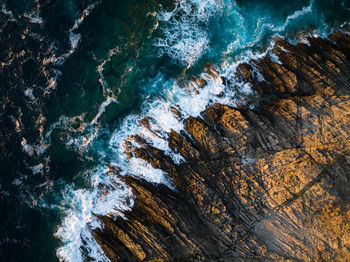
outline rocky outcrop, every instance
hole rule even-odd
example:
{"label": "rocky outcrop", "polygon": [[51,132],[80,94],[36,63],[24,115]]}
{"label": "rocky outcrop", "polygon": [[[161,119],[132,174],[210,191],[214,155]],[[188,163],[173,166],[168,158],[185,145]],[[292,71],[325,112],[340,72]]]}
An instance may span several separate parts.
{"label": "rocky outcrop", "polygon": [[266,57],[240,66],[236,74],[237,79],[249,82],[260,95],[260,104],[253,109],[242,107],[235,108],[218,104],[206,109],[198,118],[185,119],[185,130],[180,133],[172,132],[169,137],[169,145],[187,161],[178,166],[161,151],[148,144],[139,137],[135,137],[143,146],[139,148],[126,147],[130,156],[138,157],[167,172],[175,189],[127,176],[123,178],[136,196],[133,210],[125,212],[125,218],[114,220],[107,216],[99,218],[106,226],[93,232],[95,238],[111,261],[200,261],[346,261],[350,260],[350,94],[350,35],[335,33],[327,39],[311,38],[308,45],[304,44],[292,45],[280,39],[275,40],[276,44],[272,52],[280,61]]}

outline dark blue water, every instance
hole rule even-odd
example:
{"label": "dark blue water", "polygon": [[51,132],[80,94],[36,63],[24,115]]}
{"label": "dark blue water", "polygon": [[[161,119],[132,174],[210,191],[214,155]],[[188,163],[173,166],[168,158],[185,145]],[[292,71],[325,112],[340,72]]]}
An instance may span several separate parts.
{"label": "dark blue water", "polygon": [[[162,149],[178,163],[183,161],[177,153],[171,151],[166,142],[166,132],[171,130],[180,131],[183,124],[174,117],[170,106],[177,105],[183,116],[197,116],[206,107],[216,102],[232,105],[249,102],[249,97],[255,95],[246,83],[235,83],[234,73],[237,63],[262,54],[271,48],[273,37],[278,36],[293,42],[307,42],[307,36],[326,37],[330,32],[348,30],[350,19],[350,1],[298,0],[287,3],[273,0],[252,1],[234,0],[128,1],[106,0],[95,1],[61,0],[0,0],[0,35],[1,67],[0,74],[1,108],[0,210],[1,214],[0,239],[0,259],[6,261],[79,261],[87,260],[108,261],[90,234],[91,229],[102,226],[93,214],[117,216],[124,210],[132,207],[133,199],[131,192],[109,172],[108,166],[114,166],[123,174],[129,173],[157,183],[172,185],[163,171],[154,169],[139,159],[129,159],[123,153],[123,141],[130,135],[139,133],[156,147]],[[209,84],[197,94],[187,92],[178,86],[177,81],[200,75]],[[237,90],[227,90],[219,80],[202,73],[207,62],[211,63],[218,71],[236,84]],[[146,116],[152,118],[152,128],[157,136],[141,127],[138,120]]]}

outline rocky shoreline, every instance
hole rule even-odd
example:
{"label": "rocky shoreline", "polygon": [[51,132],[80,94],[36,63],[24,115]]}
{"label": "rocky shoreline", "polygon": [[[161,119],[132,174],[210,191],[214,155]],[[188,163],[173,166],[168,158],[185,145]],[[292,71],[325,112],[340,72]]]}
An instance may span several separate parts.
{"label": "rocky shoreline", "polygon": [[[185,120],[185,129],[180,133],[172,132],[169,136],[169,146],[187,161],[178,165],[162,151],[151,146],[140,137],[131,137],[143,145],[136,148],[128,141],[125,146],[127,154],[148,161],[153,167],[161,169],[167,173],[175,188],[171,189],[163,185],[156,185],[131,176],[121,177],[136,195],[133,209],[124,213],[125,219],[121,217],[115,220],[107,216],[99,217],[105,228],[94,230],[94,237],[111,261],[262,261],[350,261],[350,98],[350,38],[348,34],[334,33],[326,39],[309,38],[307,44],[292,45],[280,39],[275,39],[276,44],[272,51],[279,61],[274,61],[268,56],[240,65],[236,75],[237,79],[247,82],[260,94],[259,104],[253,109],[241,106],[235,108],[218,104],[208,108],[197,118],[191,117]],[[264,80],[255,76],[257,68]],[[208,68],[209,74],[217,74],[214,69]],[[197,88],[206,83],[197,80]],[[231,81],[222,78],[229,86]],[[147,118],[144,124],[147,128]]]}

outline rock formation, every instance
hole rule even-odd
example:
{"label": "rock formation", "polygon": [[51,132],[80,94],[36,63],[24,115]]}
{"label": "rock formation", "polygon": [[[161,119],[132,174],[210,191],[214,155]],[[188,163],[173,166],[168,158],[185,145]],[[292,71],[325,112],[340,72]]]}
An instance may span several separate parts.
{"label": "rock formation", "polygon": [[[105,227],[94,231],[95,238],[111,261],[315,261],[350,261],[350,255],[350,80],[350,35],[335,32],[326,39],[310,38],[308,44],[292,45],[280,39],[275,40],[276,44],[272,52],[279,61],[268,56],[239,66],[235,78],[249,82],[260,98],[258,105],[253,109],[242,106],[235,108],[218,104],[206,109],[198,118],[191,117],[185,120],[185,129],[182,133],[171,132],[168,144],[185,159],[184,163],[177,165],[161,151],[148,144],[139,137],[133,137],[144,145],[139,148],[134,148],[126,142],[127,154],[144,159],[154,167],[166,171],[175,188],[173,189],[130,176],[123,177],[135,195],[135,203],[132,210],[115,220],[107,216],[99,217]],[[256,77],[257,68],[264,80]]]}

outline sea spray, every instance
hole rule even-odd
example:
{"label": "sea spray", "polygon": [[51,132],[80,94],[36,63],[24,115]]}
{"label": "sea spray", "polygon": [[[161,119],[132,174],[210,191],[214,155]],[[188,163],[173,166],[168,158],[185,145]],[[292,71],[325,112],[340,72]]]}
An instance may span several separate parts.
{"label": "sea spray", "polygon": [[[97,220],[96,215],[113,216],[122,214],[121,212],[129,209],[133,204],[132,195],[129,189],[122,184],[109,170],[100,167],[88,172],[91,179],[91,189],[76,189],[73,185],[68,185],[63,193],[64,197],[59,207],[65,215],[62,224],[54,235],[62,241],[64,245],[57,250],[57,255],[61,261],[85,261],[81,248],[84,245],[85,250],[88,251],[88,255],[96,261],[109,261],[105,256],[100,248],[92,236],[90,231],[104,226]],[[126,200],[130,201],[127,204]]]}
{"label": "sea spray", "polygon": [[[94,171],[88,174],[91,179],[90,188],[84,189],[67,186],[65,194],[66,198],[62,202],[61,207],[65,216],[55,235],[63,242],[63,246],[56,251],[62,261],[82,261],[84,257],[80,247],[88,245],[83,249],[90,250],[88,256],[98,261],[107,259],[92,237],[91,230],[98,227],[104,227],[96,219],[94,214],[115,216],[122,215],[122,211],[131,209],[134,203],[125,199],[133,199],[130,190],[118,180],[116,175],[104,166],[111,166],[121,176],[130,175],[144,179],[152,183],[160,183],[172,187],[171,182],[164,171],[154,168],[146,161],[133,157],[129,158],[125,153],[125,142],[132,136],[139,135],[148,143],[154,147],[163,151],[177,164],[181,164],[184,160],[178,153],[171,150],[168,144],[168,136],[171,131],[179,132],[185,128],[183,120],[189,117],[201,117],[200,113],[207,107],[217,103],[233,106],[237,104],[246,102],[246,97],[254,93],[248,83],[238,82],[234,77],[237,66],[240,62],[246,62],[253,58],[258,58],[265,55],[273,55],[268,53],[272,48],[273,42],[262,52],[249,50],[261,43],[266,35],[272,37],[278,33],[283,38],[284,31],[290,29],[292,23],[303,17],[312,13],[313,7],[313,1],[290,15],[281,23],[273,24],[271,18],[267,16],[261,17],[252,16],[255,23],[247,23],[248,17],[235,2],[227,1],[189,1],[185,0],[176,2],[175,9],[169,11],[163,10],[159,12],[157,16],[162,36],[154,40],[154,46],[158,49],[160,57],[166,55],[185,68],[189,68],[195,65],[198,60],[209,52],[215,41],[209,31],[214,20],[224,15],[224,21],[232,21],[224,25],[229,28],[225,45],[220,52],[215,54],[221,58],[214,68],[210,68],[199,76],[206,84],[202,86],[188,80],[187,84],[194,85],[194,89],[182,86],[176,79],[169,79],[160,74],[155,79],[161,82],[156,85],[172,88],[163,89],[161,98],[149,98],[144,102],[140,113],[128,115],[112,133],[108,139],[107,148],[95,149],[109,152],[101,160],[101,165]],[[102,103],[98,113],[89,124],[96,127],[107,105],[115,101],[108,98]],[[103,62],[98,70],[102,86],[106,89],[103,72]],[[74,142],[76,150],[81,150],[81,139]],[[143,118],[148,118],[150,125],[146,128],[142,123]],[[179,109],[181,118],[173,113],[172,107]],[[224,84],[222,76],[231,81],[230,87]],[[261,81],[265,81],[257,70],[254,75]],[[135,141],[131,140],[132,146],[137,147],[142,146]],[[233,60],[229,61],[228,56],[236,54]],[[90,147],[94,144],[89,142],[86,147]],[[94,135],[90,142],[99,135]],[[106,61],[111,59],[109,55]]]}

